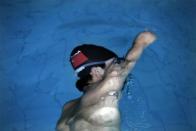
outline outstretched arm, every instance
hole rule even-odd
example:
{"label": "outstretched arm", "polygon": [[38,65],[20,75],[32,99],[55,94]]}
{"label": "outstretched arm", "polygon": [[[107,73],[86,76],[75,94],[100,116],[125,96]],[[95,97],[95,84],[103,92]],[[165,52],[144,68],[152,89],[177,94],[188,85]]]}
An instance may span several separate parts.
{"label": "outstretched arm", "polygon": [[[125,62],[121,63],[120,65],[116,64],[110,64],[110,65],[106,70],[104,79],[95,87],[97,88],[92,88],[92,90],[88,92],[84,95],[82,99],[82,103],[87,106],[95,103],[100,100],[100,97],[107,93],[109,92],[107,91],[121,90],[122,86],[121,86],[129,73],[133,68],[136,62],[139,58],[146,47],[155,41],[156,37],[153,33],[149,32],[141,32],[136,38],[132,46],[127,53],[127,54],[125,58]],[[120,81],[117,83],[113,82],[117,80]],[[119,85],[114,85],[114,84],[118,84]],[[118,76],[120,77],[115,77]]]}
{"label": "outstretched arm", "polygon": [[120,65],[121,68],[116,68],[116,65],[114,64],[109,67],[107,71],[107,77],[116,76],[117,74],[121,74],[121,77],[123,81],[124,81],[129,73],[133,68],[143,52],[145,48],[151,44],[156,40],[156,36],[152,32],[148,32],[147,31],[139,33],[134,41],[132,46],[128,51],[125,57],[125,61],[122,63]]}
{"label": "outstretched arm", "polygon": [[136,62],[139,58],[143,52],[145,48],[151,44],[156,40],[156,35],[151,32],[144,31],[146,32],[142,32],[139,34],[138,35],[134,41],[132,46],[127,53],[125,59],[124,67],[127,72],[130,72],[133,68]]}

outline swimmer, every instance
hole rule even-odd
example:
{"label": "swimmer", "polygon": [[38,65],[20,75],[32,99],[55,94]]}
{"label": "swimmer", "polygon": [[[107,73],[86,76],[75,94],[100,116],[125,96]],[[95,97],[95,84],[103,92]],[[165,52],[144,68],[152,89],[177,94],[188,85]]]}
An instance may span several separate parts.
{"label": "swimmer", "polygon": [[83,92],[82,96],[76,99],[70,101],[65,104],[62,111],[60,118],[57,123],[56,127],[56,131],[120,131],[120,114],[119,107],[118,103],[121,95],[123,85],[128,75],[132,70],[142,53],[144,49],[155,41],[156,37],[152,32],[145,31],[138,34],[134,41],[132,46],[128,51],[124,59],[118,57],[115,53],[103,47],[90,44],[86,44],[75,47],[71,53],[70,61],[74,69],[77,74],[79,79],[76,83],[76,86],[79,91]]}

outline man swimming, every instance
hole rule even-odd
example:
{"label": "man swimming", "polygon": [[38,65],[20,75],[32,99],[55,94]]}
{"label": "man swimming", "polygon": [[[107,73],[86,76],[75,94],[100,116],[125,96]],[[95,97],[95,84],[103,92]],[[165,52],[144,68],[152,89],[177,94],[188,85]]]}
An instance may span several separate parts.
{"label": "man swimming", "polygon": [[75,71],[80,79],[76,82],[76,86],[79,90],[83,92],[82,96],[74,100],[68,102],[64,105],[62,113],[60,118],[57,123],[56,130],[59,131],[120,131],[120,115],[118,102],[119,102],[120,97],[123,85],[128,75],[136,64],[136,62],[141,55],[144,49],[155,41],[156,37],[152,32],[146,32],[148,31],[139,33],[133,43],[132,47],[128,51],[124,59],[120,59],[115,53],[105,48],[100,46],[90,45],[85,44],[74,48],[71,54],[70,61]]}

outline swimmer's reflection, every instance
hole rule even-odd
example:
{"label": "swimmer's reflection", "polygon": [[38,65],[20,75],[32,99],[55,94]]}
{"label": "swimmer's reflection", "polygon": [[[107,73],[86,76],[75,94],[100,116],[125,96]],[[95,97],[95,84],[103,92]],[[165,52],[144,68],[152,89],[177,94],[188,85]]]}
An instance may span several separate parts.
{"label": "swimmer's reflection", "polygon": [[156,37],[152,32],[141,32],[134,41],[132,46],[127,53],[124,59],[120,59],[115,53],[103,47],[89,44],[86,44],[75,47],[71,53],[70,61],[75,71],[80,79],[76,83],[77,89],[83,92],[82,96],[74,100],[68,102],[64,105],[62,113],[60,118],[57,123],[56,130],[59,131],[120,131],[120,114],[118,104],[120,97],[123,85],[126,78],[130,72],[133,68],[145,48],[155,41]]}

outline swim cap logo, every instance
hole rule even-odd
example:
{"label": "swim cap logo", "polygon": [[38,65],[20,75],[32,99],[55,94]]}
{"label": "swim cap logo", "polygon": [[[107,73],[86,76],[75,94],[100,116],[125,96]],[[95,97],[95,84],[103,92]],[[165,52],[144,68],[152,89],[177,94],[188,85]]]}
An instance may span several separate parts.
{"label": "swim cap logo", "polygon": [[87,61],[88,61],[88,57],[87,57],[80,51],[78,51],[78,52],[74,54],[71,58],[72,66],[73,64],[74,68],[78,67],[79,66]]}

